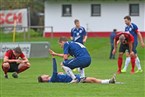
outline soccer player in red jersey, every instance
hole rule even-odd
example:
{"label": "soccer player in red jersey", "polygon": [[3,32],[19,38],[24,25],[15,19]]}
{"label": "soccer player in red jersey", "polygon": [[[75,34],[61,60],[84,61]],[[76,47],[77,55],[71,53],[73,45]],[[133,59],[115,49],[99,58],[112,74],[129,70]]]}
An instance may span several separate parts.
{"label": "soccer player in red jersey", "polygon": [[4,77],[7,78],[8,78],[8,77],[7,73],[10,72],[15,72],[11,75],[15,78],[18,78],[18,74],[24,71],[30,67],[30,64],[28,60],[22,52],[20,47],[17,47],[12,50],[11,49],[6,52],[4,56],[3,65],[2,63],[2,68],[4,72]]}
{"label": "soccer player in red jersey", "polygon": [[121,73],[121,69],[123,60],[123,57],[122,59],[123,55],[127,49],[129,52],[131,57],[131,61],[132,67],[131,74],[134,74],[135,61],[135,57],[134,52],[135,49],[133,45],[134,41],[134,37],[129,33],[118,33],[115,38],[114,41],[114,49],[112,53],[115,54],[116,53],[117,45],[117,41],[119,40],[121,44],[120,45],[119,51],[118,62],[118,69],[117,74],[120,74]]}

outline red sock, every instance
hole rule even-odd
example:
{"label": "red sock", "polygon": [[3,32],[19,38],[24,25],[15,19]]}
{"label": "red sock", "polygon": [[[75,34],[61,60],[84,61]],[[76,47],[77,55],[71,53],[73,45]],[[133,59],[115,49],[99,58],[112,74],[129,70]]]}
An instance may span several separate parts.
{"label": "red sock", "polygon": [[132,70],[130,71],[134,72],[135,64],[135,57],[131,57]]}
{"label": "red sock", "polygon": [[120,57],[118,57],[118,71],[121,71],[122,63],[123,59]]}

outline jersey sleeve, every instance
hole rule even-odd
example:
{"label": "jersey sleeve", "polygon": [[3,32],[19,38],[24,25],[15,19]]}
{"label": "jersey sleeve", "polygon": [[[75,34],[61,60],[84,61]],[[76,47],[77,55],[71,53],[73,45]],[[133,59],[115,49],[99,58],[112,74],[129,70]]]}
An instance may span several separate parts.
{"label": "jersey sleeve", "polygon": [[133,24],[134,31],[137,33],[139,32],[138,29],[137,25]]}
{"label": "jersey sleeve", "polygon": [[10,57],[10,50],[6,52],[4,56]]}
{"label": "jersey sleeve", "polygon": [[26,57],[25,56],[23,53],[19,56],[22,58]]}
{"label": "jersey sleeve", "polygon": [[64,44],[64,49],[63,47],[64,53],[65,54],[69,54],[68,49],[69,51],[69,43],[68,42]]}
{"label": "jersey sleeve", "polygon": [[86,36],[87,34],[86,30],[85,29],[84,27],[83,30],[83,35]]}

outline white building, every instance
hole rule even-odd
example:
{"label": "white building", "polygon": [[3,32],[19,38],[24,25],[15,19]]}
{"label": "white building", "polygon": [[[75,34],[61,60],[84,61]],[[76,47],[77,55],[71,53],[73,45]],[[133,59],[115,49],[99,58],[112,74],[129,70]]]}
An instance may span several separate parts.
{"label": "white building", "polygon": [[[55,34],[53,35],[69,35],[71,28],[74,27],[74,19],[79,19],[81,23],[82,26],[85,27],[88,32],[92,36],[96,33],[98,33],[98,35],[107,35],[108,37],[109,33],[107,32],[111,32],[115,27],[118,31],[124,31],[125,26],[124,21],[124,16],[129,15],[132,17],[132,22],[136,23],[138,25],[139,29],[141,32],[145,32],[145,0],[45,0],[45,26],[53,26],[53,31]],[[51,31],[49,31],[51,30],[46,28],[44,32],[45,32],[44,36],[49,36]]]}

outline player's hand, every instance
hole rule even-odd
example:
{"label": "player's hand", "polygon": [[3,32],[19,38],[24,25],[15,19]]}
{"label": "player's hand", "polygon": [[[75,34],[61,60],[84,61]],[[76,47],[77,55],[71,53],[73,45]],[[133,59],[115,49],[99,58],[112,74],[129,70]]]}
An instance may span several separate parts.
{"label": "player's hand", "polygon": [[57,54],[53,51],[54,50],[49,49],[49,53],[54,56]]}
{"label": "player's hand", "polygon": [[112,54],[114,55],[116,53],[116,49],[113,49]]}
{"label": "player's hand", "polygon": [[84,39],[83,42],[84,43],[87,41]]}
{"label": "player's hand", "polygon": [[132,50],[130,53],[130,56],[134,56],[134,52]]}
{"label": "player's hand", "polygon": [[141,47],[144,48],[145,46],[144,42],[141,42]]}
{"label": "player's hand", "polygon": [[18,60],[20,59],[16,60],[16,63],[22,63],[22,60]]}

